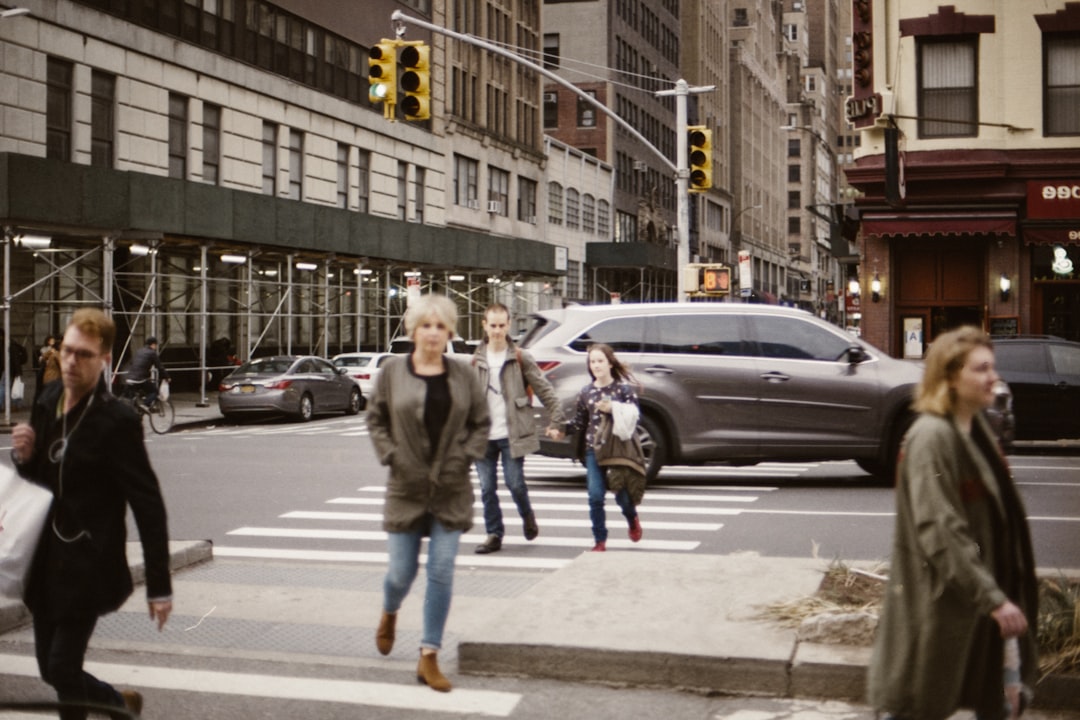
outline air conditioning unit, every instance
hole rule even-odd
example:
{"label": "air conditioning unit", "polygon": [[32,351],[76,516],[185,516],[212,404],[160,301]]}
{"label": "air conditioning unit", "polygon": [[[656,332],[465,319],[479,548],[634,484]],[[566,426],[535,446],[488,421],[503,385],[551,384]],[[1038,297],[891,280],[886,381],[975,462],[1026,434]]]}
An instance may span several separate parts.
{"label": "air conditioning unit", "polygon": [[535,225],[537,221],[537,219],[535,215],[531,216],[526,217],[525,221],[529,224]]}
{"label": "air conditioning unit", "polygon": [[480,208],[479,200],[475,198],[467,200],[467,207],[470,209],[476,210]]}
{"label": "air conditioning unit", "polygon": [[641,160],[633,160],[633,169],[638,172],[644,172],[647,170],[647,166],[645,162]]}
{"label": "air conditioning unit", "polygon": [[499,201],[488,201],[487,209],[489,213],[499,214],[502,210],[502,203]]}

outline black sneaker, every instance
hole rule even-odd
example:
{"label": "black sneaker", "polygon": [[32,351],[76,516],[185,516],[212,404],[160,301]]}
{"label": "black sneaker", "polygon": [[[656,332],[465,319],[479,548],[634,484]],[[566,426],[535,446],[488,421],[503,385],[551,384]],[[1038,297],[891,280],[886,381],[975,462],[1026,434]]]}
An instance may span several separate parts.
{"label": "black sneaker", "polygon": [[486,540],[475,548],[474,552],[477,554],[489,554],[501,550],[502,542],[499,536],[491,534],[487,536]]}
{"label": "black sneaker", "polygon": [[532,541],[538,536],[539,530],[534,513],[530,512],[523,517],[523,530],[524,536],[527,541]]}

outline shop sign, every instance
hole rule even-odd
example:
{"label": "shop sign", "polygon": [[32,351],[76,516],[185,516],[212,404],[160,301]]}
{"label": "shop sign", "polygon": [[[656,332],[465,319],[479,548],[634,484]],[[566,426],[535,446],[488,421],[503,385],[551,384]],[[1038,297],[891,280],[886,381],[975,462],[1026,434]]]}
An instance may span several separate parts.
{"label": "shop sign", "polygon": [[1065,219],[1080,218],[1080,179],[1075,180],[1057,180],[1029,181],[1027,185],[1027,218],[1032,219]]}

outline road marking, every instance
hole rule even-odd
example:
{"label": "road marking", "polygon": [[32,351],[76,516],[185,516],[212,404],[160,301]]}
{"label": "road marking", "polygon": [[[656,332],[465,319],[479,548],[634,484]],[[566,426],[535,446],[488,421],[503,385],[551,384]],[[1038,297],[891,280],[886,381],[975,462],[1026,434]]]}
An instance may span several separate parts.
{"label": "road marking", "polygon": [[[382,531],[360,531],[299,528],[241,527],[226,534],[235,536],[344,540],[385,541],[387,534]],[[527,541],[523,538],[513,537],[503,537],[503,544],[513,544],[558,547],[582,547],[582,538],[544,536],[532,541]],[[661,551],[692,551],[701,544],[696,541],[675,541],[644,539],[635,544],[639,549]],[[462,542],[475,541],[483,541],[485,533],[472,533],[462,536]]]}
{"label": "road marking", "polygon": [[[380,522],[384,519],[382,513],[358,513],[314,511],[291,511],[278,516],[282,519],[335,521]],[[672,522],[656,521],[649,519],[648,524],[649,528],[660,530],[714,532],[724,527],[721,523]],[[581,528],[591,528],[591,523],[587,520],[576,520],[556,518],[540,518],[539,522],[544,527]],[[473,520],[475,526],[481,527],[485,524],[482,516],[476,516]],[[647,505],[642,507],[647,510]]]}
{"label": "road marking", "polygon": [[[647,491],[645,496],[650,502],[659,501],[669,501],[702,502],[706,503],[723,502],[749,503],[758,501],[758,497],[754,495],[725,495],[696,493],[692,494],[686,494],[666,493],[662,491]],[[585,496],[584,488],[577,490],[537,490],[529,489],[529,498],[563,499],[577,501],[581,501]],[[367,486],[357,489],[362,493],[385,494],[386,487],[380,486]],[[512,500],[511,492],[501,489],[498,493],[500,499]]]}
{"label": "road marking", "polygon": [[[715,508],[663,506],[648,505],[642,505],[643,511],[651,514],[710,515],[737,515],[742,510],[734,508]],[[534,510],[581,512],[589,512],[587,503],[566,504],[548,503],[531,503]],[[328,504],[380,506],[384,503],[382,499],[341,497],[328,500]],[[475,508],[482,508],[482,502],[477,502],[473,504]]]}
{"label": "road marking", "polygon": [[[88,662],[85,667],[92,674],[107,678],[113,683],[147,688],[226,695],[297,700],[402,709],[412,712],[422,711],[497,717],[510,717],[523,697],[519,694],[495,691],[473,690],[456,686],[452,693],[437,693],[414,682],[407,684],[382,683],[357,680],[339,680],[246,673],[218,672],[169,667]],[[0,673],[38,678],[37,662],[28,656],[0,655]]]}
{"label": "road marking", "polygon": [[[388,553],[376,552],[324,551],[220,546],[214,545],[214,557],[225,557],[257,559],[298,560],[329,562],[388,564],[389,558]],[[462,554],[457,557],[457,565],[533,569],[559,569],[570,563],[573,558],[531,558],[492,555],[474,556]],[[420,554],[420,564],[426,564],[427,554]],[[609,541],[607,546],[614,547],[613,541]],[[629,541],[624,541],[628,547]]]}

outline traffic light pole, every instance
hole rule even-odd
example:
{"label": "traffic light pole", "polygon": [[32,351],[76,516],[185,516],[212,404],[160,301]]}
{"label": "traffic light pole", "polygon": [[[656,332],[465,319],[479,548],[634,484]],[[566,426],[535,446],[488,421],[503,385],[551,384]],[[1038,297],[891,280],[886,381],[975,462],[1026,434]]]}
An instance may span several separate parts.
{"label": "traffic light pole", "polygon": [[[673,164],[659,149],[654,146],[636,129],[608,107],[560,76],[510,51],[469,34],[460,33],[407,15],[398,9],[390,15],[393,22],[411,24],[429,31],[447,36],[465,43],[475,45],[527,67],[576,94],[580,98],[594,106],[655,154],[676,175],[677,193],[677,274],[678,292],[683,289],[683,275],[689,263],[689,178],[687,134],[687,96],[691,93],[712,92],[716,86],[695,87],[691,88],[685,80],[679,78],[674,89],[656,92],[656,96],[674,96],[676,100],[677,163]],[[404,34],[402,29],[396,31],[399,37]]]}

